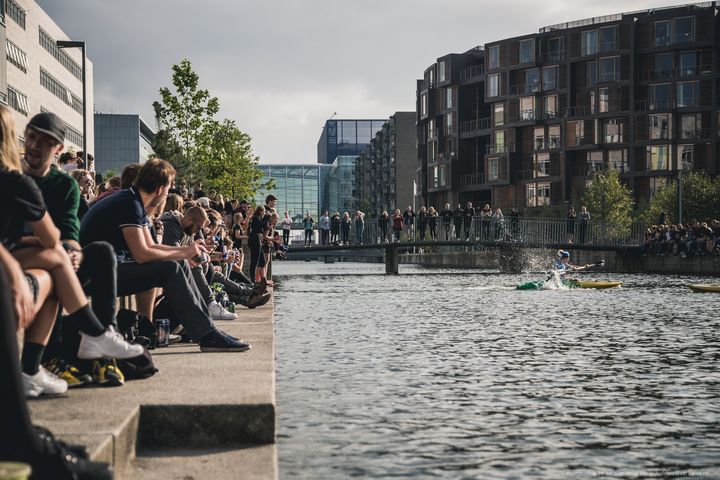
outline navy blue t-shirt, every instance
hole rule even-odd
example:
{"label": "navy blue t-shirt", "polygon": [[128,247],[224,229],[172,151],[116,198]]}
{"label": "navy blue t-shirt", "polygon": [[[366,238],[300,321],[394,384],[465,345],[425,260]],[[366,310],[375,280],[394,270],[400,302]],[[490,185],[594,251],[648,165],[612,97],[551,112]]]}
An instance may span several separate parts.
{"label": "navy blue t-shirt", "polygon": [[0,202],[3,211],[0,217],[0,241],[7,249],[12,249],[23,234],[23,222],[34,222],[40,220],[46,212],[46,208],[41,191],[30,177],[16,171],[11,171],[0,167]]}
{"label": "navy blue t-shirt", "polygon": [[128,246],[122,232],[123,228],[144,228],[148,226],[149,222],[139,193],[135,187],[119,191],[103,199],[92,206],[82,219],[80,233],[80,242],[83,246],[96,241],[108,241],[114,248],[117,256],[121,259],[127,259],[131,258]]}

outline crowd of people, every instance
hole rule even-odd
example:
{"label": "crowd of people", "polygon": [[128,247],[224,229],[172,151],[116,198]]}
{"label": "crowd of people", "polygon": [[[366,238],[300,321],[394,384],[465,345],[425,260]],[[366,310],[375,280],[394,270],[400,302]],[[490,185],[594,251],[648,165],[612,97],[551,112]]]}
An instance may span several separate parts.
{"label": "crowd of people", "polygon": [[[0,106],[0,192],[4,211],[0,220],[0,376],[3,392],[0,444],[0,460],[20,461],[30,464],[38,478],[112,478],[107,465],[89,461],[83,448],[56,441],[48,430],[31,425],[25,399],[64,393],[67,389],[92,384],[121,386],[125,380],[120,366],[151,358],[146,343],[120,327],[117,310],[118,297],[135,295],[138,318],[170,318],[173,342],[194,342],[202,352],[245,352],[252,346],[220,330],[214,321],[236,319],[235,303],[252,309],[269,301],[267,266],[274,252],[282,250],[282,240],[273,230],[278,218],[273,195],[267,197],[267,204],[251,210],[247,201],[226,200],[212,191],[206,196],[199,184],[192,196],[186,188],[174,188],[175,169],[162,158],[127,166],[120,175],[97,185],[91,157],[64,152],[65,124],[58,116],[46,112],[34,116],[24,129],[24,152],[21,156],[16,128],[9,108]],[[242,273],[246,250],[250,255],[250,277]],[[18,353],[18,334],[24,339]]]}
{"label": "crowd of people", "polygon": [[669,256],[679,256],[683,257],[690,256],[720,255],[720,221],[712,219],[709,223],[696,221],[685,224],[669,224],[663,223],[649,227],[645,232],[642,250],[642,255]]}

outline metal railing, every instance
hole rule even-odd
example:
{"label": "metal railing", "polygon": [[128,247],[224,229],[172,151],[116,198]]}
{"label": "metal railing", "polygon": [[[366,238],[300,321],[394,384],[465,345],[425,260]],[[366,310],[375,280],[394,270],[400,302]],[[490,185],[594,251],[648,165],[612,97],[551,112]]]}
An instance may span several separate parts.
{"label": "metal railing", "polygon": [[485,74],[484,65],[480,64],[482,65],[477,65],[465,68],[460,71],[460,81],[466,80],[483,77],[481,76]]}
{"label": "metal railing", "polygon": [[460,127],[460,134],[468,134],[490,130],[490,118],[482,118],[478,119],[469,121],[461,122]]}
{"label": "metal railing", "polygon": [[[550,218],[498,217],[476,215],[471,217],[460,216],[446,217],[420,217],[416,215],[413,220],[403,219],[402,228],[398,230],[393,229],[393,220],[365,219],[360,227],[353,219],[348,226],[331,227],[327,234],[327,245],[340,246],[365,245],[382,245],[395,242],[430,242],[437,241],[492,242],[508,242],[538,246],[551,246],[572,244],[599,247],[640,247],[644,241],[645,226],[638,222],[622,226],[595,220],[583,221],[579,219]],[[304,243],[304,232],[296,229],[291,235],[291,247],[301,247]],[[322,245],[323,234],[314,227],[310,246]]]}

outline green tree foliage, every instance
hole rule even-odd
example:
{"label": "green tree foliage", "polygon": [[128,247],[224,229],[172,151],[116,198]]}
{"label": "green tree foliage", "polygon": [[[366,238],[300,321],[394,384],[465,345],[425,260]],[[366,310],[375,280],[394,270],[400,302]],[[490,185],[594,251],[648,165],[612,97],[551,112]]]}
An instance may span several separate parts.
{"label": "green tree foliage", "polygon": [[[682,175],[682,222],[695,221],[704,221],[720,218],[720,177],[713,178],[702,172],[689,172]],[[655,194],[638,217],[647,224],[656,224],[662,211],[666,212],[666,222],[675,223],[679,222],[678,213],[678,195],[677,180],[672,180]]]}
{"label": "green tree foliage", "polygon": [[189,161],[185,156],[182,148],[169,133],[166,129],[162,129],[157,132],[152,146],[156,157],[164,159],[170,162],[176,168],[178,179],[184,179],[189,177],[191,172],[191,165]]}
{"label": "green tree foliage", "polygon": [[596,173],[582,198],[582,204],[587,207],[594,225],[601,229],[601,234],[609,238],[624,238],[630,234],[632,222],[633,199],[631,191],[621,183],[618,172],[613,170]]}

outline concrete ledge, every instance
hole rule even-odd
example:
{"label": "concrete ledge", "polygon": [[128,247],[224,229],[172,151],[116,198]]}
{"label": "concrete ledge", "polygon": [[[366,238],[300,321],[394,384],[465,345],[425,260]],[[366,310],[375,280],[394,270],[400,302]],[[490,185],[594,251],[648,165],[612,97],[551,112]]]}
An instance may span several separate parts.
{"label": "concrete ledge", "polygon": [[[49,428],[59,439],[87,446],[92,459],[108,462],[114,466],[117,478],[133,478],[133,463],[139,446],[154,451],[180,447],[187,449],[224,449],[223,464],[242,457],[231,453],[236,449],[248,450],[248,446],[273,444],[275,440],[275,387],[273,307],[271,303],[253,310],[237,307],[238,321],[215,323],[219,328],[252,344],[252,349],[243,353],[202,353],[196,344],[176,345],[151,351],[159,373],[148,379],[127,382],[125,386],[110,388],[94,387],[70,390],[65,396],[29,401],[32,422]],[[274,445],[264,457],[271,463],[257,469],[272,473],[261,478],[277,478],[277,469]],[[233,464],[233,470],[217,478],[235,478],[233,471],[240,471],[241,465]],[[154,464],[143,453],[145,465]]]}

